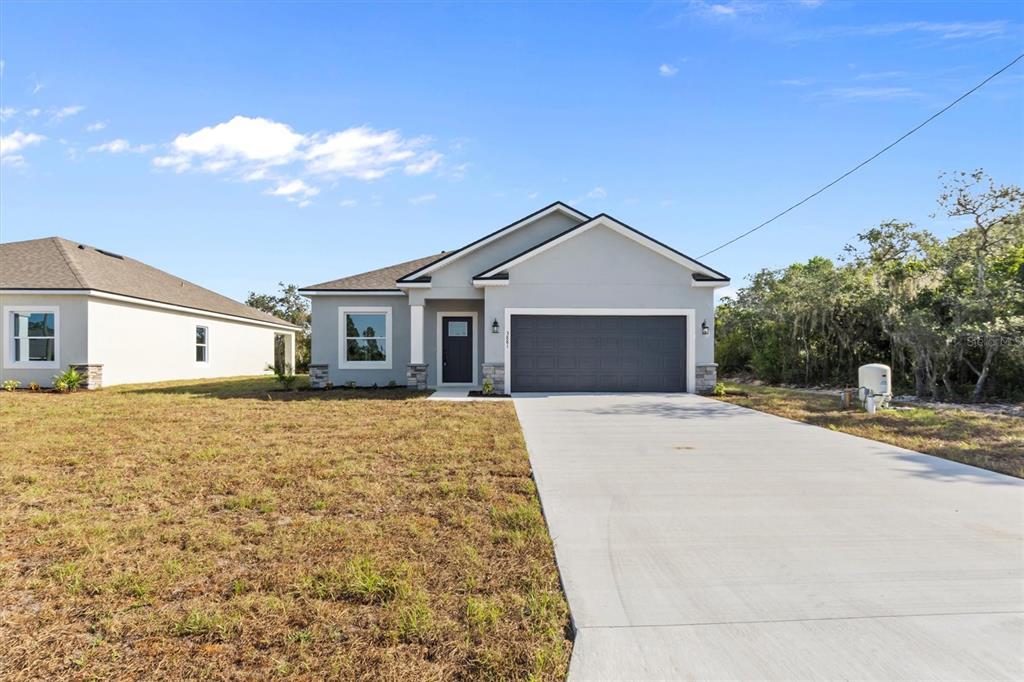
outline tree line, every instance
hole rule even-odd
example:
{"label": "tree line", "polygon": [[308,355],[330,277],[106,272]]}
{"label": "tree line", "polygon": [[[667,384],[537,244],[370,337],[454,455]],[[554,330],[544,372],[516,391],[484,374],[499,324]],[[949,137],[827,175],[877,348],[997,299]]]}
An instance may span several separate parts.
{"label": "tree line", "polygon": [[1024,192],[1016,185],[999,185],[981,170],[943,175],[938,202],[944,215],[964,221],[964,228],[944,240],[911,223],[891,220],[860,233],[837,259],[818,257],[777,270],[762,270],[751,277],[749,284],[720,302],[716,316],[716,352],[722,376],[746,372],[771,383],[855,386],[858,366],[872,361],[891,365],[895,390],[938,400],[1024,399]]}

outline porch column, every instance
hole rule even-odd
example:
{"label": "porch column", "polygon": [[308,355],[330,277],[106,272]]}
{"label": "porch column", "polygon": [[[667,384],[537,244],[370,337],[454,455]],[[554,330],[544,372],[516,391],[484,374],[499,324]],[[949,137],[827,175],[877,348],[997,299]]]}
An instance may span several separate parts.
{"label": "porch column", "polygon": [[414,390],[427,390],[427,374],[428,366],[424,361],[424,326],[423,321],[424,305],[410,305],[410,360],[406,374],[408,388]]}
{"label": "porch column", "polygon": [[424,305],[410,305],[410,364],[424,364]]}

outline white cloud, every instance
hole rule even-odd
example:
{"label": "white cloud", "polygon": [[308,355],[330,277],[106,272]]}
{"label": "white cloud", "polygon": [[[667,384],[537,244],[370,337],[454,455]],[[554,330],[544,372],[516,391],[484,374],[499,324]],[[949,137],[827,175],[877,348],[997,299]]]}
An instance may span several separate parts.
{"label": "white cloud", "polygon": [[408,167],[416,164],[412,160],[426,141],[423,137],[406,141],[397,130],[377,131],[366,126],[361,126],[334,133],[311,145],[305,155],[310,172],[325,174],[337,174],[364,180],[377,179],[395,170],[404,162]]}
{"label": "white cloud", "polygon": [[86,126],[85,130],[88,132],[97,132],[102,130],[107,127],[107,123],[104,121],[96,121]]}
{"label": "white cloud", "polygon": [[736,7],[719,4],[713,4],[708,7],[708,11],[714,15],[723,16],[734,16],[737,12]]}
{"label": "white cloud", "polygon": [[230,121],[201,129],[192,133],[178,135],[171,145],[178,154],[185,157],[203,157],[224,160],[242,160],[273,164],[284,163],[294,157],[305,138],[291,129],[288,125],[263,118],[253,118],[235,115]]}
{"label": "white cloud", "polygon": [[265,194],[276,196],[295,197],[293,196],[311,197],[320,193],[319,189],[308,185],[301,179],[294,179],[294,180],[279,183],[275,188],[266,190]]}
{"label": "white cloud", "polygon": [[36,107],[25,112],[26,115],[33,118],[39,116],[42,112],[41,108]]}
{"label": "white cloud", "polygon": [[799,0],[799,2],[802,6],[810,8],[815,8],[820,6],[824,4],[824,0]]}
{"label": "white cloud", "polygon": [[679,70],[677,67],[671,65],[666,63],[662,63],[659,67],[658,72],[663,77],[671,77],[677,74]]}
{"label": "white cloud", "polygon": [[604,187],[599,186],[594,188],[589,192],[588,191],[587,197],[593,199],[603,199],[607,197],[607,192]]}
{"label": "white cloud", "polygon": [[438,196],[434,193],[428,193],[408,199],[409,203],[416,205],[436,200]]}
{"label": "white cloud", "polygon": [[358,205],[357,199],[347,198],[340,201],[339,204],[340,206],[348,208],[354,207]]}
{"label": "white cloud", "polygon": [[829,98],[848,101],[867,100],[888,100],[921,96],[918,92],[906,87],[848,87],[846,88],[835,88],[821,93],[822,96]]}
{"label": "white cloud", "polygon": [[539,192],[533,191],[534,192],[529,192],[525,197],[529,200],[534,200],[539,196]]}
{"label": "white cloud", "polygon": [[6,136],[0,137],[0,162],[9,165],[24,165],[24,157],[18,153],[27,147],[39,144],[46,139],[44,136],[33,133],[25,133],[19,130],[15,130],[14,132]]}
{"label": "white cloud", "polygon": [[[266,194],[304,200],[320,191],[310,185],[310,178],[329,181],[350,178],[366,181],[374,180],[397,171],[414,176],[440,171],[444,155],[432,148],[428,137],[405,138],[398,130],[380,131],[365,125],[333,132],[303,133],[284,123],[265,118],[238,115],[225,122],[177,135],[163,154],[152,159],[153,166],[178,172],[193,171],[225,175],[244,182],[269,181],[278,182]],[[462,173],[467,164],[455,172]],[[281,179],[286,172],[289,178]]]}
{"label": "white cloud", "polygon": [[34,95],[37,94],[45,88],[45,85],[37,81],[33,86],[31,93]]}
{"label": "white cloud", "polygon": [[178,173],[184,172],[190,168],[190,160],[186,155],[171,154],[172,155],[158,156],[152,159],[153,165],[158,168],[169,168]]}
{"label": "white cloud", "polygon": [[443,157],[441,153],[434,151],[421,155],[421,156],[405,166],[405,172],[410,175],[421,175],[429,172],[436,167]]}
{"label": "white cloud", "polygon": [[85,107],[81,105],[72,105],[61,108],[52,110],[50,119],[51,123],[59,122],[62,119],[76,115],[85,109]]}
{"label": "white cloud", "polygon": [[88,152],[105,152],[115,154],[130,152],[131,153],[143,153],[152,149],[153,145],[138,145],[134,147],[125,139],[121,138],[117,138],[108,142],[90,147]]}
{"label": "white cloud", "polygon": [[17,109],[10,107],[2,107],[0,110],[0,121],[5,121],[11,118],[17,113]]}
{"label": "white cloud", "polygon": [[808,78],[795,78],[793,79],[788,79],[780,81],[779,82],[780,85],[795,87],[802,87],[810,85],[814,83],[814,79]]}
{"label": "white cloud", "polygon": [[943,39],[958,39],[985,38],[1003,34],[1008,27],[1009,22],[1002,20],[978,22],[933,22],[923,21],[883,24],[859,27],[855,27],[851,30],[862,35],[885,36],[908,32],[914,32],[937,36]]}

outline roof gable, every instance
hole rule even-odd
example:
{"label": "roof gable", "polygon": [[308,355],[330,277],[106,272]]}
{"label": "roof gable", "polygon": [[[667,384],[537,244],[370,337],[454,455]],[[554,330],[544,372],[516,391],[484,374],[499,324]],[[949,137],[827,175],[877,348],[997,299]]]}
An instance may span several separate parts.
{"label": "roof gable", "polygon": [[288,322],[131,258],[59,237],[0,244],[0,289],[96,291],[279,325],[295,326]]}
{"label": "roof gable", "polygon": [[499,229],[457,250],[443,254],[432,262],[411,270],[397,279],[398,286],[413,284],[421,282],[433,272],[487,245],[543,218],[556,212],[560,212],[578,221],[585,222],[590,217],[559,200]]}
{"label": "roof gable", "polygon": [[606,214],[602,213],[522,252],[472,277],[475,283],[507,279],[507,270],[537,255],[557,246],[598,226],[609,228],[645,247],[693,271],[694,282],[705,282],[724,284],[730,281],[727,276]]}

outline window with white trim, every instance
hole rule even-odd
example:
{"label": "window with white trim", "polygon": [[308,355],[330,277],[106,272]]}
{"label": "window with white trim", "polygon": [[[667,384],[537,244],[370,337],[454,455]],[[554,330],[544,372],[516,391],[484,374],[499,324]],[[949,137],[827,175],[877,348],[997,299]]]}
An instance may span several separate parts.
{"label": "window with white trim", "polygon": [[37,362],[52,363],[56,361],[56,312],[42,312],[16,311],[11,313],[13,336],[12,361],[17,362]]}
{"label": "window with white trim", "polygon": [[360,369],[388,369],[392,367],[391,352],[391,307],[359,308],[339,308],[339,366],[343,368]]}
{"label": "window with white trim", "polygon": [[196,333],[195,346],[195,361],[203,363],[208,362],[208,346],[209,342],[208,333],[208,328],[205,326],[199,326],[197,325],[195,329]]}

